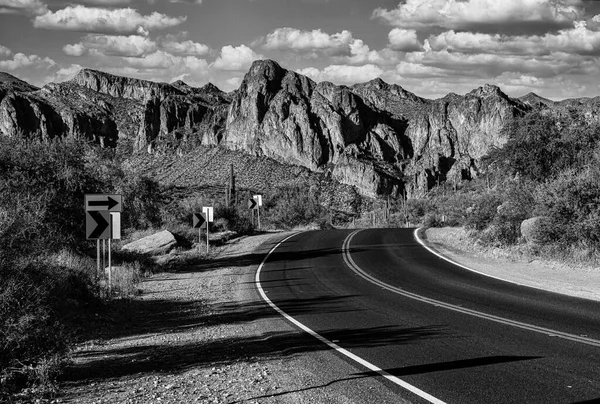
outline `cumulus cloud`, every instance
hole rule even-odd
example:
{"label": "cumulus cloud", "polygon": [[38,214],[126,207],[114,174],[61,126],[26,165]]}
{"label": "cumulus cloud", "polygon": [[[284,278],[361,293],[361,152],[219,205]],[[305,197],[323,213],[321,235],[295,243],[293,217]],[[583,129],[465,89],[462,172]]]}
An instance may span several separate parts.
{"label": "cumulus cloud", "polygon": [[68,67],[64,67],[59,69],[54,75],[52,81],[57,82],[61,82],[69,80],[73,78],[82,68],[82,66],[78,64],[72,64]]}
{"label": "cumulus cloud", "polygon": [[468,53],[499,53],[509,55],[548,55],[554,52],[565,52],[570,53],[600,55],[600,31],[589,30],[585,21],[576,21],[573,28],[560,30],[556,33],[548,33],[542,36],[535,35],[527,36],[513,36],[497,34],[493,35],[480,33],[447,31],[438,35],[429,37],[428,43],[432,50],[437,51],[445,50]]}
{"label": "cumulus cloud", "polygon": [[450,0],[407,0],[402,2],[393,10],[378,8],[373,11],[372,18],[380,19],[392,25],[405,28],[416,28],[428,26],[436,26],[448,28],[459,28],[475,24],[500,24],[509,22],[569,22],[580,18],[583,14],[583,2],[579,0],[470,0],[463,1]]}
{"label": "cumulus cloud", "polygon": [[389,45],[391,49],[405,52],[409,52],[421,50],[422,46],[419,42],[417,36],[416,30],[412,29],[408,30],[399,28],[395,28],[390,31],[388,35]]}
{"label": "cumulus cloud", "polygon": [[360,39],[354,38],[351,32],[347,30],[338,33],[330,34],[324,32],[319,29],[308,31],[287,27],[283,28],[279,28],[268,34],[262,41],[262,48],[269,50],[277,50],[287,52],[301,53],[308,58],[317,58],[321,55],[332,57],[335,62],[347,64],[380,63],[384,61],[379,52],[371,49]]}
{"label": "cumulus cloud", "polygon": [[412,63],[439,68],[465,76],[482,77],[494,77],[504,72],[518,72],[530,74],[540,77],[551,77],[559,74],[576,72],[581,66],[581,58],[571,55],[557,52],[549,55],[536,57],[513,55],[489,54],[473,54],[457,52],[449,52],[448,50],[434,51],[430,49],[423,52],[418,52],[407,54],[406,61]]}
{"label": "cumulus cloud", "polygon": [[30,67],[38,69],[46,69],[57,65],[56,64],[55,61],[50,58],[46,57],[41,57],[37,55],[26,55],[22,53],[18,53],[14,55],[13,59],[0,61],[0,68],[5,70],[12,71],[23,68]]}
{"label": "cumulus cloud", "polygon": [[223,88],[224,91],[231,91],[239,88],[242,81],[242,77],[234,77],[230,78],[225,81],[226,85]]}
{"label": "cumulus cloud", "polygon": [[237,47],[229,45],[222,47],[220,55],[213,64],[213,67],[218,70],[239,71],[247,70],[249,68],[253,61],[261,59],[265,57],[256,53],[250,48],[243,44]]}
{"label": "cumulus cloud", "polygon": [[318,82],[323,81],[329,81],[338,84],[352,84],[369,81],[381,76],[384,72],[380,67],[372,64],[361,65],[363,66],[341,65],[330,65],[321,70],[311,67],[298,70],[299,73],[307,76]]}
{"label": "cumulus cloud", "polygon": [[82,3],[95,6],[107,7],[130,4],[132,0],[78,0],[78,3]]}
{"label": "cumulus cloud", "polygon": [[76,6],[69,6],[55,12],[50,11],[34,19],[34,27],[39,28],[58,30],[70,30],[88,32],[113,33],[140,33],[140,27],[142,31],[156,29],[162,29],[175,26],[184,22],[187,17],[172,17],[156,12],[149,15],[141,15],[138,11],[131,8],[109,9],[82,6],[78,5]]}
{"label": "cumulus cloud", "polygon": [[0,0],[0,14],[14,14],[37,15],[45,14],[48,10],[46,4],[39,0]]}
{"label": "cumulus cloud", "polygon": [[206,45],[188,40],[179,42],[174,40],[166,40],[161,43],[162,48],[167,51],[171,53],[182,55],[199,56],[204,56],[208,55],[211,51],[210,47]]}
{"label": "cumulus cloud", "polygon": [[0,45],[0,56],[5,57],[9,56],[13,53],[12,52],[9,48],[2,45]]}
{"label": "cumulus cloud", "polygon": [[316,50],[348,53],[350,48],[350,44],[355,41],[350,31],[344,30],[340,33],[330,34],[325,33],[318,29],[310,31],[304,31],[297,29],[287,27],[276,29],[266,36],[263,47],[268,50],[287,50],[307,52]]}
{"label": "cumulus cloud", "polygon": [[156,43],[144,36],[135,35],[125,36],[118,36],[95,34],[90,34],[83,37],[81,43],[73,45],[66,45],[63,49],[67,54],[75,56],[81,56],[86,50],[92,50],[107,55],[112,55],[136,57],[140,57],[153,52],[157,49]]}
{"label": "cumulus cloud", "polygon": [[64,46],[63,45],[63,49],[64,53],[70,56],[81,56],[85,53],[87,49],[80,43],[78,44],[68,44]]}

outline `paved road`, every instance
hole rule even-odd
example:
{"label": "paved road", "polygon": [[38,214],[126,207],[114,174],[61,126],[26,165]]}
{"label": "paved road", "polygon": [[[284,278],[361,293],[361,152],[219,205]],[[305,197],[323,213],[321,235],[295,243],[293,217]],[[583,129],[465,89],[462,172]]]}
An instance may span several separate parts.
{"label": "paved road", "polygon": [[301,233],[284,242],[267,259],[260,272],[260,284],[269,300],[286,313],[327,340],[417,390],[411,392],[348,358],[343,357],[357,367],[353,377],[376,379],[402,397],[418,402],[477,403],[571,403],[600,402],[600,302],[574,298],[508,283],[471,272],[451,264],[433,255],[415,241],[412,229],[372,229],[363,231],[339,230]]}

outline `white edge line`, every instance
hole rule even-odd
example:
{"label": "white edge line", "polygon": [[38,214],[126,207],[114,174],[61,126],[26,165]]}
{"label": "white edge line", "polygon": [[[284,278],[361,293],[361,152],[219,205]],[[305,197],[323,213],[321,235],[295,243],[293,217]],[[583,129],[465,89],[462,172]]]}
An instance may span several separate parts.
{"label": "white edge line", "polygon": [[534,325],[521,322],[466,308],[419,295],[411,292],[405,291],[381,281],[367,273],[356,264],[352,258],[349,251],[349,246],[352,239],[356,234],[363,230],[357,230],[349,235],[344,242],[342,247],[343,257],[345,262],[349,268],[364,279],[374,284],[392,292],[410,298],[454,311],[484,319],[551,336],[559,337],[568,340],[593,346],[600,347],[600,341],[598,340]]}
{"label": "white edge line", "polygon": [[[377,373],[384,377],[388,380],[413,393],[433,404],[445,404],[445,402],[438,399],[412,385],[374,365],[325,338],[286,313],[272,302],[266,295],[261,285],[260,278],[260,274],[263,267],[270,256],[281,244],[300,233],[295,233],[282,240],[272,248],[262,261],[257,270],[255,276],[255,283],[261,297],[265,301],[276,311],[286,319],[293,324],[338,352],[372,371]],[[355,235],[360,229],[350,234]]]}
{"label": "white edge line", "polygon": [[[539,287],[533,286],[502,278],[485,273],[466,266],[455,261],[445,256],[427,245],[422,238],[418,235],[418,231],[423,229],[425,232],[425,228],[421,227],[414,230],[414,238],[425,248],[430,252],[440,258],[455,265],[474,273],[491,278],[505,282],[510,283],[517,285],[535,289],[548,292],[548,290]],[[564,296],[570,296],[569,294]],[[559,293],[557,292],[551,292],[554,293]]]}

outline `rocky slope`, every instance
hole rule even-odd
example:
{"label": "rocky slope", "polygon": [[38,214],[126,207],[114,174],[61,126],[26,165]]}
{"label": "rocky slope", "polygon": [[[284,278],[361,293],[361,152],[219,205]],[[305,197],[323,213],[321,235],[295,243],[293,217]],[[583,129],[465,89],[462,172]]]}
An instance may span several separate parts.
{"label": "rocky slope", "polygon": [[92,139],[105,146],[122,146],[130,153],[142,151],[154,154],[169,151],[181,155],[203,145],[215,145],[308,168],[342,183],[354,186],[364,195],[416,195],[443,181],[457,182],[478,175],[478,161],[494,146],[500,146],[507,140],[501,130],[507,121],[532,109],[564,110],[575,107],[596,120],[600,98],[554,102],[532,94],[516,99],[510,98],[496,86],[485,85],[463,96],[454,94],[435,100],[423,99],[397,85],[390,85],[378,79],[348,87],[325,82],[316,83],[307,77],[283,68],[272,60],[256,61],[245,76],[239,89],[226,94],[210,83],[198,89],[180,81],[171,84],[121,77],[85,68],[70,82],[49,84],[40,90],[9,75],[0,75],[0,131],[9,137],[20,133],[45,139],[61,135]]}

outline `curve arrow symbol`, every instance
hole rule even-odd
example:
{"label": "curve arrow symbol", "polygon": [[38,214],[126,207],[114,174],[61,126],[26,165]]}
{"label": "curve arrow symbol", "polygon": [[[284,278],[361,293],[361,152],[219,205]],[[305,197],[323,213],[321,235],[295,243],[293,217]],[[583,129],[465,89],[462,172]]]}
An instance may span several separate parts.
{"label": "curve arrow symbol", "polygon": [[100,211],[92,211],[87,213],[96,221],[96,228],[90,233],[89,238],[100,238],[107,228],[108,228],[109,224],[105,219]]}
{"label": "curve arrow symbol", "polygon": [[115,207],[119,202],[109,196],[108,195],[107,200],[94,201],[94,200],[88,202],[89,207],[106,207],[108,211]]}

